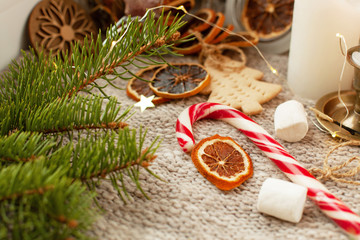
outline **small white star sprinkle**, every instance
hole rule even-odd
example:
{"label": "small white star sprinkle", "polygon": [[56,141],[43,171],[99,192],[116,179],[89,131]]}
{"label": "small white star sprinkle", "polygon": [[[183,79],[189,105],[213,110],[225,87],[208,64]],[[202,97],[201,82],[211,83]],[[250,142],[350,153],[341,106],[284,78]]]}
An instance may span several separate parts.
{"label": "small white star sprinkle", "polygon": [[136,107],[140,107],[141,112],[143,112],[146,108],[151,107],[155,107],[155,106],[152,101],[153,100],[155,96],[153,95],[149,97],[148,98],[143,95],[141,95],[140,101],[133,105]]}

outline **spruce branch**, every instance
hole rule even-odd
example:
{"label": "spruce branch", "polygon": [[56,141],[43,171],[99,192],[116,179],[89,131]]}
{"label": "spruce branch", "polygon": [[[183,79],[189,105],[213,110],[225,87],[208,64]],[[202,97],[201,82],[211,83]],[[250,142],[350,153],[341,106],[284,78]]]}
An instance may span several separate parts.
{"label": "spruce branch", "polygon": [[[144,148],[142,139],[145,139],[146,133],[141,130],[139,135],[137,135],[136,131],[125,128],[117,133],[113,132],[108,132],[100,138],[88,136],[88,137],[79,139],[75,147],[68,175],[71,178],[83,181],[89,181],[93,183],[100,179],[106,179],[110,176],[117,180],[119,180],[122,186],[121,191],[127,193],[127,192],[123,179],[123,173],[127,172],[130,169],[137,172],[139,171],[139,167],[147,168],[156,157],[154,153],[158,147],[156,138],[149,147]],[[138,179],[132,178],[133,182],[138,186]],[[117,181],[113,188],[118,189],[118,184]],[[137,188],[141,189],[140,184]],[[120,196],[121,192],[118,192]]]}
{"label": "spruce branch", "polygon": [[[128,65],[136,65],[134,59],[138,58],[148,59],[147,63],[159,64],[150,58],[169,53],[168,49],[179,36],[177,29],[183,24],[179,19],[174,21],[170,26],[166,26],[167,20],[163,15],[156,20],[153,13],[142,22],[136,19],[130,21],[126,28],[123,26],[119,32],[115,29],[110,29],[107,34],[107,41],[103,43],[100,35],[94,40],[85,39],[83,47],[77,43],[73,47],[73,53],[71,57],[53,56],[45,56],[42,52],[36,55],[34,49],[27,53],[23,52],[23,59],[18,63],[14,63],[7,72],[0,76],[0,84],[2,91],[0,97],[0,127],[2,136],[15,129],[22,131],[40,131],[45,120],[41,121],[40,118],[46,116],[61,117],[55,118],[47,117],[49,126],[56,120],[63,119],[60,115],[56,116],[54,108],[59,107],[59,101],[64,104],[67,97],[71,101],[77,98],[71,98],[82,90],[86,91],[87,87],[99,89],[105,98],[109,98],[102,89],[103,87],[94,82],[99,78],[103,78],[109,85],[114,86],[113,80],[106,76],[111,73],[120,78],[125,79],[130,77],[126,74],[135,75],[126,68],[124,72],[118,72],[118,67],[124,67]],[[46,130],[53,130],[57,128],[64,128],[64,126],[50,126]],[[99,126],[99,123],[92,123]],[[87,126],[90,124],[82,124]]]}
{"label": "spruce branch", "polygon": [[[151,14],[149,18],[146,18],[144,22],[139,22],[138,19],[132,20],[129,16],[128,23],[125,28],[125,22],[120,28],[120,32],[112,28],[107,32],[106,41],[102,48],[100,46],[101,44],[100,39],[96,42],[95,49],[100,49],[97,60],[84,79],[69,92],[70,97],[75,93],[85,88],[90,85],[98,79],[110,74],[115,74],[116,77],[124,78],[123,74],[117,74],[116,68],[123,65],[129,61],[144,53],[150,53],[159,47],[167,48],[171,47],[173,43],[179,39],[180,33],[176,30],[183,25],[181,18],[177,19],[169,26],[165,25],[168,23],[168,15],[164,20],[164,15],[161,15],[156,21],[155,14]],[[73,64],[75,69],[80,69],[78,66],[88,59],[86,55],[84,60],[80,57],[75,60]],[[124,34],[129,32],[134,33],[135,34]],[[79,47],[75,45],[75,49],[79,49]],[[81,52],[85,52],[86,49],[82,49]],[[88,47],[85,43],[84,48]],[[80,71],[78,75],[82,75]]]}
{"label": "spruce branch", "polygon": [[8,136],[0,137],[0,162],[23,162],[34,161],[42,156],[48,155],[50,151],[52,151],[56,145],[55,141],[51,139],[43,139],[42,134],[33,133],[27,132],[18,132]]}
{"label": "spruce branch", "polygon": [[10,195],[6,196],[2,196],[4,197],[0,198],[0,201],[10,200],[14,199],[18,199],[18,198],[30,195],[34,195],[36,194],[41,195],[45,193],[47,191],[53,190],[56,187],[52,185],[50,185],[46,186],[40,187],[36,189],[32,189],[26,190],[20,193],[14,193]]}
{"label": "spruce branch", "polygon": [[0,170],[0,236],[4,239],[65,239],[69,237],[75,237],[81,239],[86,239],[85,232],[89,227],[94,218],[94,210],[90,210],[91,203],[95,194],[87,192],[85,188],[78,182],[70,184],[70,180],[65,176],[66,170],[59,168],[47,168],[42,159],[38,161],[19,165],[13,165]]}
{"label": "spruce branch", "polygon": [[[125,56],[119,59],[114,60],[109,64],[101,68],[100,69],[96,74],[91,75],[85,79],[79,87],[75,87],[70,91],[69,96],[70,97],[75,93],[82,90],[93,83],[98,79],[104,77],[104,79],[108,81],[108,82],[112,82],[107,78],[103,76],[105,76],[111,74],[113,74],[118,77],[122,77],[123,79],[123,73],[117,73],[116,68],[120,66],[125,67],[122,65],[131,59],[132,59],[150,50],[150,48],[158,48],[166,44],[165,38],[167,37],[163,36],[155,41],[156,42],[150,42],[142,46],[135,52],[130,52]],[[170,38],[175,39],[180,37],[180,33],[174,33],[172,37]],[[128,72],[130,71],[125,71]]]}
{"label": "spruce branch", "polygon": [[[132,177],[135,173],[139,171],[139,167],[148,168],[152,162],[156,157],[154,154],[158,146],[155,146],[157,139],[148,147],[144,149],[144,143],[146,134],[141,127],[138,135],[134,129],[125,128],[118,131],[110,131],[100,135],[101,137],[91,134],[78,138],[76,142],[71,141],[59,148],[56,137],[43,139],[45,135],[40,133],[18,132],[8,136],[0,138],[0,159],[4,162],[9,164],[14,162],[43,161],[46,167],[65,170],[64,174],[75,181],[78,180],[85,182],[90,181],[94,183],[100,179],[109,179],[113,178],[120,181],[123,186],[121,189],[126,192],[126,188],[123,180],[123,173],[128,173],[132,180],[141,191],[141,187],[137,178]],[[27,186],[24,190],[19,190],[0,197],[0,201],[20,197],[24,195],[41,194],[45,191],[55,188],[52,184],[46,184],[45,180],[41,179],[39,181],[45,185],[31,187]],[[19,179],[21,184],[27,181],[25,179]],[[14,149],[11,148],[12,145],[17,147]],[[119,189],[115,185],[114,189]],[[16,187],[11,188],[16,190]]]}
{"label": "spruce branch", "polygon": [[[0,239],[88,239],[85,232],[91,225],[95,211],[92,205],[95,198],[95,188],[100,180],[109,180],[124,201],[130,197],[128,184],[132,184],[147,197],[141,186],[139,177],[143,169],[156,177],[148,167],[154,159],[156,150],[159,146],[158,137],[145,147],[146,131],[129,128],[125,122],[132,116],[131,108],[121,109],[121,105],[115,97],[107,96],[103,89],[108,86],[116,87],[115,79],[126,79],[133,74],[130,67],[143,67],[139,63],[150,65],[167,63],[161,55],[173,53],[169,49],[179,37],[177,31],[183,24],[180,18],[167,25],[168,18],[162,14],[157,20],[152,13],[145,18],[132,20],[130,17],[119,29],[110,28],[104,43],[100,35],[84,40],[84,45],[74,44],[71,56],[67,53],[55,56],[41,52],[35,53],[34,49],[22,53],[22,59],[9,65],[9,70],[0,75]],[[96,82],[99,78],[105,79],[105,87]],[[102,95],[95,95],[92,90],[97,88]]]}
{"label": "spruce branch", "polygon": [[[0,181],[0,201],[21,197],[26,195],[39,194],[43,194],[46,189],[53,189],[55,185],[54,181],[54,177],[66,174],[65,173],[64,169],[62,169],[55,171],[44,169],[44,158],[34,163],[30,162],[23,165],[20,164],[2,168],[0,171],[0,179],[3,181]],[[33,176],[33,174],[28,174],[29,170],[34,171],[41,171],[42,168],[43,173],[37,176]],[[23,183],[27,183],[26,185]]]}
{"label": "spruce branch", "polygon": [[122,170],[136,166],[141,166],[145,168],[149,167],[151,162],[157,157],[153,155],[147,155],[143,154],[148,150],[146,149],[145,149],[141,158],[136,159],[135,161],[131,161],[125,164],[121,165],[117,165],[111,169],[103,169],[102,171],[96,172],[92,174],[88,177],[83,177],[79,180],[85,181],[89,179],[98,178],[106,178],[106,176],[114,172],[118,172]]}
{"label": "spruce branch", "polygon": [[[110,98],[103,109],[104,99],[98,96],[92,96],[88,97],[84,96],[79,96],[69,99],[57,100],[43,106],[27,110],[18,115],[18,119],[12,119],[16,117],[12,113],[16,114],[14,105],[0,107],[0,116],[3,115],[3,121],[0,120],[0,124],[6,125],[10,122],[16,129],[22,131],[49,133],[98,128],[102,128],[117,129],[125,127],[127,124],[118,119],[118,115],[122,107],[117,102],[116,98],[112,97]],[[23,106],[31,108],[28,104],[24,103]],[[5,130],[10,131],[9,127]]]}

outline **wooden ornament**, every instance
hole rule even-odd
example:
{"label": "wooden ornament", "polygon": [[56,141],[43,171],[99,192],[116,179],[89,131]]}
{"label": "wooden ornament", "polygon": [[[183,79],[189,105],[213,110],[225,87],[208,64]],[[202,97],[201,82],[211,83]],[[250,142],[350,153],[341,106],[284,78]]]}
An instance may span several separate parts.
{"label": "wooden ornament", "polygon": [[38,51],[43,51],[47,54],[51,53],[54,54],[61,52],[65,53],[67,50],[71,55],[71,44],[78,42],[82,43],[85,37],[90,37],[90,35],[96,33],[96,28],[90,17],[86,13],[84,9],[72,0],[45,0],[38,3],[33,10],[29,18],[28,25],[30,41],[32,46]]}

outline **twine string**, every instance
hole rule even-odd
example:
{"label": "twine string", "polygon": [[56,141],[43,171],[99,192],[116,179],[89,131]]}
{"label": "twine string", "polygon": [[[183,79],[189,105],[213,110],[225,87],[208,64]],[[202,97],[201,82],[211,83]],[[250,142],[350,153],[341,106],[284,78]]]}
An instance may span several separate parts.
{"label": "twine string", "polygon": [[219,45],[210,44],[206,43],[203,38],[201,34],[201,33],[194,31],[190,32],[195,36],[201,45],[201,51],[198,58],[200,63],[204,65],[205,59],[210,59],[212,63],[212,65],[217,66],[218,70],[224,68],[226,64],[223,64],[226,62],[233,59],[231,59],[227,57],[222,54],[224,50],[230,50],[235,52],[239,54],[240,56],[240,60],[236,60],[238,63],[237,68],[244,68],[246,63],[246,56],[244,52],[239,48],[238,47],[227,44],[217,44]]}
{"label": "twine string", "polygon": [[[322,180],[330,179],[336,182],[340,182],[352,184],[356,185],[360,185],[360,182],[352,180],[348,180],[344,178],[355,177],[360,171],[360,156],[354,156],[350,158],[341,164],[331,167],[328,162],[330,155],[340,147],[349,146],[360,146],[360,141],[353,140],[342,143],[338,144],[329,151],[324,159],[323,168],[312,168],[308,171],[313,175],[317,175],[319,177],[315,177],[319,180],[324,179]],[[354,161],[358,161],[357,165],[348,170],[344,172],[335,172],[342,169]]]}

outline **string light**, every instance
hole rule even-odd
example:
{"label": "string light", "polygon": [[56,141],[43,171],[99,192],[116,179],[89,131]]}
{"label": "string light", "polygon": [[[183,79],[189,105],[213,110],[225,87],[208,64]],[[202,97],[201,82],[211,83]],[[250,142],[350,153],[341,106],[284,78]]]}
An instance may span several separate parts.
{"label": "string light", "polygon": [[334,131],[336,132],[332,132],[331,135],[333,138],[336,138],[340,136],[336,133],[339,131]]}
{"label": "string light", "polygon": [[160,6],[151,8],[146,11],[153,10],[155,10],[161,8],[171,8],[177,10],[181,10],[186,14],[192,17],[209,25],[213,27],[215,27],[231,35],[235,35],[241,38],[245,41],[249,43],[258,53],[262,59],[263,59],[267,66],[273,74],[279,77],[278,71],[274,68],[264,56],[258,47],[254,44],[248,39],[244,36],[227,29],[219,26],[215,24],[197,16],[188,12],[184,7],[183,5],[182,5],[178,7],[168,6],[162,5]]}
{"label": "string light", "polygon": [[181,10],[185,13],[188,14],[188,13],[184,6],[182,5],[180,6],[175,9],[180,10]]}
{"label": "string light", "polygon": [[[169,9],[180,10],[184,12],[185,14],[190,16],[209,25],[213,27],[215,27],[231,35],[235,35],[241,38],[245,41],[249,43],[257,52],[266,64],[270,71],[275,75],[279,77],[280,77],[279,73],[269,62],[262,53],[259,48],[248,39],[244,36],[227,29],[219,26],[215,24],[197,16],[188,12],[183,5],[181,5],[177,7],[164,5],[160,5],[160,6],[153,7],[148,9],[139,21],[142,22],[147,16],[151,11],[154,11],[158,9]],[[104,63],[110,53],[115,46],[115,45],[119,43],[127,32],[127,28],[126,30],[121,37],[117,40],[112,42],[111,47],[107,55],[103,60],[103,64]],[[116,27],[120,26],[120,22],[125,20],[124,19],[120,19],[116,25]],[[129,23],[130,25],[133,21],[133,20]],[[105,41],[103,44],[107,43]],[[282,76],[283,80],[285,79]]]}
{"label": "string light", "polygon": [[[111,46],[106,56],[103,58],[102,63],[103,64],[104,64],[106,60],[109,56],[113,49],[123,38],[127,32],[128,30],[128,28],[126,28],[126,29],[122,35],[118,40],[114,41],[111,42]],[[106,42],[106,39],[103,43],[103,46]]]}

